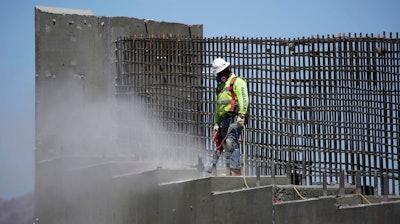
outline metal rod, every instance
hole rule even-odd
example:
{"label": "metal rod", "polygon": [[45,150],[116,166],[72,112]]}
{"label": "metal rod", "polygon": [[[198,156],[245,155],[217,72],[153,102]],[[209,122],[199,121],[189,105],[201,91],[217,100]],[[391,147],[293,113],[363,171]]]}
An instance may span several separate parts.
{"label": "metal rod", "polygon": [[260,185],[260,180],[261,180],[260,176],[261,170],[260,171],[261,167],[260,164],[257,160],[256,163],[257,164],[256,167],[256,186],[259,187]]}
{"label": "metal rod", "polygon": [[382,193],[383,197],[383,201],[388,201],[389,189],[389,181],[388,176],[385,172],[383,175],[382,183],[383,181],[382,186],[383,184],[383,191]]}
{"label": "metal rod", "polygon": [[355,182],[356,190],[356,194],[359,194],[363,193],[361,191],[361,173],[360,171],[356,171],[356,177]]}
{"label": "metal rod", "polygon": [[340,171],[339,184],[339,194],[340,196],[344,196],[345,194],[345,171],[343,170]]}
{"label": "metal rod", "polygon": [[275,164],[274,160],[270,160],[271,162],[270,161],[271,171],[271,183],[274,187],[276,183],[275,176]]}
{"label": "metal rod", "polygon": [[323,178],[322,182],[323,188],[323,196],[327,196],[328,195],[327,192],[327,173],[325,172],[323,172]]}

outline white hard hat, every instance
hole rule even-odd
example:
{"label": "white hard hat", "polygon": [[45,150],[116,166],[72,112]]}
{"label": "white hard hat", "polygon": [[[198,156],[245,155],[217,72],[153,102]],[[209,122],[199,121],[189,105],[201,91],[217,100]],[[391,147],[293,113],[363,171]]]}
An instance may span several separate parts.
{"label": "white hard hat", "polygon": [[231,63],[227,62],[221,58],[218,58],[214,60],[212,64],[212,67],[214,74],[217,74],[227,68],[230,64]]}

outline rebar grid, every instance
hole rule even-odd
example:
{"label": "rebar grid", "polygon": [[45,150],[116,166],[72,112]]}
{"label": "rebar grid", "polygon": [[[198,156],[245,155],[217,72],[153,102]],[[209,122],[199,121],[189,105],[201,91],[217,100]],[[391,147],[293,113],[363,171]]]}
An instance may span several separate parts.
{"label": "rebar grid", "polygon": [[[150,112],[163,122],[168,132],[174,134],[175,144],[180,145],[183,141],[209,155],[214,148],[211,141],[214,109],[216,81],[211,71],[211,63],[218,56],[232,63],[232,71],[239,76],[246,78],[250,93],[250,119],[247,127],[246,144],[246,157],[247,175],[255,175],[257,167],[261,167],[261,173],[270,175],[273,170],[278,175],[290,172],[293,183],[306,185],[321,184],[325,173],[330,184],[339,182],[340,172],[345,170],[347,182],[354,184],[356,177],[356,171],[361,171],[361,180],[364,190],[378,181],[381,189],[383,175],[388,176],[391,194],[399,194],[400,189],[398,176],[400,129],[400,44],[398,34],[388,36],[358,35],[326,36],[294,39],[229,37],[209,38],[148,37],[122,38],[116,41],[117,69],[116,89],[118,99],[129,99],[133,96],[139,96]],[[127,144],[123,147],[133,148],[135,146]]]}

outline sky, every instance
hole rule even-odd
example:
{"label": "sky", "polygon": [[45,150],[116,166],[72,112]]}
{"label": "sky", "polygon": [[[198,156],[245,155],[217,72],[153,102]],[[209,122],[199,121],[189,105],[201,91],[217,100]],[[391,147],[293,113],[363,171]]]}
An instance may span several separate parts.
{"label": "sky", "polygon": [[400,31],[400,1],[396,0],[264,0],[195,0],[94,0],[15,0],[11,1],[3,1],[0,10],[0,26],[2,30],[0,38],[0,198],[10,199],[33,191],[34,187],[35,89],[35,52],[34,7],[39,6],[90,10],[97,16],[118,16],[169,22],[175,22],[189,24],[203,24],[203,36],[208,37],[230,36],[243,37],[277,37],[287,38],[308,37],[312,35],[337,35],[338,33],[377,34]]}

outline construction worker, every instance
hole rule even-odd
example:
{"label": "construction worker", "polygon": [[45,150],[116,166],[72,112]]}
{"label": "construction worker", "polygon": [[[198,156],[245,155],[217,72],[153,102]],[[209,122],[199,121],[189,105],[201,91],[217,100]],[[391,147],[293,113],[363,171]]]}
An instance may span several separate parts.
{"label": "construction worker", "polygon": [[[217,96],[215,107],[215,123],[213,129],[214,133],[218,133],[219,141],[217,141],[217,151],[218,149],[218,143],[222,144],[227,164],[227,169],[229,167],[230,175],[235,176],[241,175],[241,157],[239,145],[239,138],[240,138],[245,125],[249,102],[248,89],[245,80],[232,73],[230,67],[230,63],[221,58],[216,58],[212,64],[212,69],[217,78],[218,86],[216,90]],[[214,158],[213,163],[216,162]]]}

